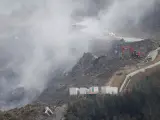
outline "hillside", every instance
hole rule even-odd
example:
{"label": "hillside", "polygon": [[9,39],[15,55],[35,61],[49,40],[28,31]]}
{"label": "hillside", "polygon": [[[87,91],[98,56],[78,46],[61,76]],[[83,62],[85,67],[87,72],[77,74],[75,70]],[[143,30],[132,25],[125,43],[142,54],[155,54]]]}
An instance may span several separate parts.
{"label": "hillside", "polygon": [[[112,77],[117,74],[117,72],[133,66],[138,69],[139,63],[143,62],[148,53],[160,46],[160,4],[159,0],[153,0],[154,4],[150,10],[144,14],[140,14],[144,3],[136,0],[135,4],[126,0],[116,3],[117,0],[82,0],[76,0],[77,4],[72,5],[73,0],[65,1],[54,0],[52,4],[51,0],[42,1],[36,2],[31,1],[28,3],[24,2],[21,7],[20,1],[15,5],[20,7],[8,14],[0,14],[0,64],[0,110],[9,110],[7,111],[0,111],[0,120],[60,120],[65,110],[64,105],[69,105],[65,115],[66,120],[158,120],[160,116],[160,107],[159,84],[160,74],[159,76],[160,67],[149,69],[144,73],[140,73],[134,76],[127,88],[132,92],[116,96],[112,96],[108,95],[104,96],[88,96],[84,98],[70,98],[67,88],[74,87],[84,87],[110,85]],[[89,23],[87,23],[90,28],[88,34],[70,30],[74,21],[78,22],[84,19],[90,19]],[[133,48],[137,51],[143,53],[142,57],[138,58],[131,56],[128,51],[122,56],[122,46],[128,46]],[[53,110],[54,115],[50,116],[44,115],[44,109],[47,105]],[[118,39],[104,34],[108,29],[121,37]],[[139,38],[145,40],[137,41],[127,42],[126,38],[121,36],[125,36],[132,39]],[[99,32],[104,37],[98,36],[94,37],[89,34]],[[127,6],[138,5],[141,3],[140,8],[135,7],[131,8]],[[118,85],[121,85],[125,76],[121,76],[121,81]],[[42,6],[36,7],[33,3],[38,5],[40,2]],[[113,84],[117,85],[117,76],[115,80]],[[151,2],[146,2],[144,8]],[[67,40],[73,37],[74,40]],[[55,113],[59,117],[55,117]]]}
{"label": "hillside", "polygon": [[[72,69],[71,71],[53,79],[49,82],[48,87],[41,95],[38,99],[37,101],[42,102],[55,104],[59,103],[62,104],[67,102],[68,100],[68,88],[72,86],[75,87],[88,87],[96,85],[96,86],[100,86],[105,84],[109,82],[109,78],[117,71],[126,66],[133,65],[135,65],[144,59],[145,58],[139,59],[132,59],[127,55],[126,59],[121,59],[119,54],[114,53],[116,46],[121,44],[121,41],[117,41],[112,45],[111,49],[106,51],[105,46],[104,48],[100,48],[95,51],[97,49],[94,49],[93,53],[84,53],[77,63]],[[151,50],[156,48],[155,43],[151,40],[146,40],[137,42],[129,43],[123,43],[123,45],[128,45],[132,46],[139,51],[140,47],[141,49],[145,54],[144,58],[148,53]],[[107,42],[104,44],[103,42],[103,46],[107,45],[109,43]],[[105,53],[106,54],[99,54],[100,52]],[[96,45],[99,46],[97,43],[96,41]]]}
{"label": "hillside", "polygon": [[131,82],[129,84],[126,89],[131,89],[135,86],[141,81],[146,80],[151,80],[149,81],[153,82],[154,86],[157,87],[160,85],[159,81],[160,75],[159,77],[160,66],[158,66],[153,68],[147,69],[144,73],[140,73],[131,78]]}
{"label": "hillside", "polygon": [[131,92],[116,96],[99,96],[101,95],[93,96],[88,96],[85,98],[80,99],[69,103],[69,107],[66,114],[65,115],[66,120],[76,120],[80,119],[85,120],[85,119],[98,120],[104,120],[102,119],[111,120],[148,120],[152,119],[157,120],[159,119],[160,110],[159,112],[160,105],[160,101],[159,87],[156,87],[153,83],[152,85],[154,79],[150,79],[148,80],[144,80],[139,83],[139,87],[137,87]]}

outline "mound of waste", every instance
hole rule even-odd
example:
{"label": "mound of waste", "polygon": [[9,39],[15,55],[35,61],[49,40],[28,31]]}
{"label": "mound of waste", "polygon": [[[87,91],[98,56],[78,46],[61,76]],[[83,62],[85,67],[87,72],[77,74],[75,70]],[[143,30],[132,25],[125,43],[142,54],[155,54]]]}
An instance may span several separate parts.
{"label": "mound of waste", "polygon": [[[120,58],[121,48],[122,44],[123,46],[127,46],[129,45],[133,47],[137,50],[140,50],[145,53],[145,54],[144,58],[148,53],[149,51],[154,49],[157,47],[153,41],[148,39],[149,40],[145,40],[136,42],[124,42],[123,40],[117,41],[115,40],[111,45],[110,43],[111,47],[110,49],[107,48],[108,44],[108,42],[103,42],[104,45],[101,48],[96,46],[101,46],[101,43],[95,42],[91,51],[91,52],[84,53],[81,58],[80,58],[72,69],[72,70],[62,77],[60,78],[53,78],[49,83],[48,87],[41,95],[38,99],[38,101],[39,101],[56,104],[59,103],[64,103],[68,101],[68,88],[72,86],[76,87],[80,87],[84,86],[85,87],[89,87],[95,85],[97,86],[106,84],[111,76],[118,70],[128,65],[134,65],[143,60],[143,58],[139,60],[140,59],[132,59],[129,57],[127,57],[123,59]],[[119,53],[115,52],[116,49]],[[99,54],[102,53],[104,54]]]}
{"label": "mound of waste", "polygon": [[80,75],[88,75],[90,74],[92,76],[98,74],[100,74],[108,71],[108,72],[112,73],[116,70],[121,67],[123,67],[126,65],[137,63],[138,61],[132,59],[130,55],[129,54],[125,55],[129,57],[127,57],[122,60],[121,61],[120,57],[122,51],[121,50],[121,46],[130,46],[136,50],[144,53],[144,58],[148,53],[148,52],[154,49],[154,43],[150,40],[142,40],[144,41],[132,42],[127,42],[122,44],[120,41],[114,43],[113,47],[108,51],[107,51],[105,55],[100,55],[98,58],[98,55],[94,54],[87,52],[89,53],[84,53],[82,57],[81,57],[77,63],[73,68],[71,72],[71,73],[73,76]]}

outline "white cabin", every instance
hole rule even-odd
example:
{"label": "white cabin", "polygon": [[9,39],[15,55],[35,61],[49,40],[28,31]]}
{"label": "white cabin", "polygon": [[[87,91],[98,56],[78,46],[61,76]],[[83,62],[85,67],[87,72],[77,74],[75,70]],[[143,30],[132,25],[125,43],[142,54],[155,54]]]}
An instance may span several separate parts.
{"label": "white cabin", "polygon": [[69,93],[71,96],[74,95],[78,95],[79,89],[80,88],[69,88]]}
{"label": "white cabin", "polygon": [[80,95],[84,95],[88,93],[88,89],[86,88],[79,88],[79,93]]}
{"label": "white cabin", "polygon": [[90,87],[88,93],[89,94],[98,94],[99,92],[99,87]]}
{"label": "white cabin", "polygon": [[104,94],[118,94],[118,87],[112,87],[108,86],[105,86],[101,87],[101,93]]}

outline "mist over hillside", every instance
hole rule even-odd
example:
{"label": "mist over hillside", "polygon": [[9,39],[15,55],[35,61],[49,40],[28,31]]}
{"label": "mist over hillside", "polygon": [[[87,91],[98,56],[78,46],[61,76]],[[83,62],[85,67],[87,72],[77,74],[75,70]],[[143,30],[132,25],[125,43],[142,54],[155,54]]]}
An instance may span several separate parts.
{"label": "mist over hillside", "polygon": [[[0,105],[9,108],[23,105],[28,103],[35,99],[46,87],[49,80],[54,78],[56,72],[60,69],[64,72],[71,70],[78,60],[83,54],[85,52],[91,52],[90,45],[97,36],[104,36],[108,40],[104,35],[106,31],[119,33],[121,35],[140,36],[144,36],[149,33],[153,33],[154,30],[159,31],[158,27],[159,23],[158,11],[159,1],[151,0],[147,2],[144,0],[120,0],[122,1],[114,0],[74,0],[76,1],[68,0],[18,0],[0,0],[0,71]],[[23,93],[13,94],[13,98],[18,98],[14,96],[21,96],[19,101],[11,103],[10,101],[12,92],[20,88]],[[79,29],[77,30],[73,29],[73,24],[80,22],[84,22],[84,29]],[[154,9],[156,4],[156,12]],[[8,100],[9,102],[12,104],[8,104]]]}

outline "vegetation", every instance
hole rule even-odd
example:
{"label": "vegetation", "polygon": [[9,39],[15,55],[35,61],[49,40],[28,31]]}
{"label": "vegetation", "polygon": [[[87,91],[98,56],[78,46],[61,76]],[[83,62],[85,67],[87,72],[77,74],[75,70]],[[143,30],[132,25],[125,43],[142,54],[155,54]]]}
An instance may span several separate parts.
{"label": "vegetation", "polygon": [[123,95],[111,96],[108,95],[104,96],[99,95],[95,96],[87,96],[86,98],[82,98],[79,100],[69,103],[68,108],[65,115],[65,119],[68,120],[159,120],[160,116],[160,89],[158,85],[159,85],[157,77],[159,77],[159,73],[155,73],[155,74],[149,77],[147,77],[135,86],[132,91],[128,93],[124,93]]}

